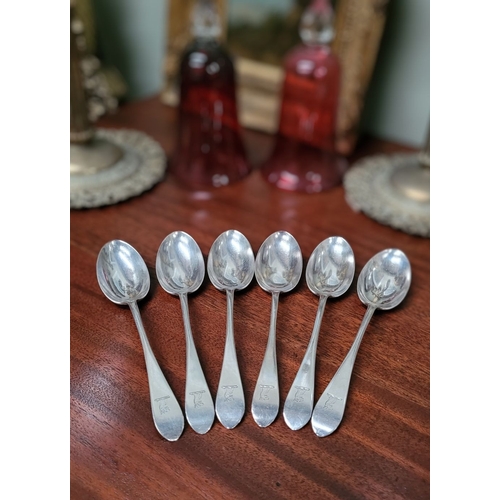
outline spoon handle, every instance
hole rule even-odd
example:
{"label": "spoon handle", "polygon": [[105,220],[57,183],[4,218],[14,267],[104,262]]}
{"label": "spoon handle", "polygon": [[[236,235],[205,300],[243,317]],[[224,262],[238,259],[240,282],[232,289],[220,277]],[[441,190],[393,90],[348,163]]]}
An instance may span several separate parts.
{"label": "spoon handle", "polygon": [[279,411],[279,392],[276,347],[276,326],[279,297],[279,292],[272,292],[272,304],[270,326],[267,346],[255,389],[252,402],[252,414],[256,423],[261,427],[266,427],[274,421]]}
{"label": "spoon handle", "polygon": [[283,414],[286,424],[293,430],[297,430],[303,427],[310,419],[313,408],[315,376],[315,367],[317,344],[324,310],[327,299],[327,295],[322,295],[320,298],[314,326],[307,350],[291,388],[285,401]]}
{"label": "spoon handle", "polygon": [[234,290],[228,290],[226,294],[227,298],[227,310],[226,337],[223,362],[216,399],[216,403],[215,407],[217,416],[222,425],[228,429],[231,429],[238,425],[242,418],[245,410],[245,405],[244,394],[237,359],[234,338],[233,313]]}
{"label": "spoon handle", "polygon": [[180,299],[184,324],[186,340],[186,377],[185,400],[185,410],[186,418],[190,426],[199,434],[205,434],[211,427],[213,423],[215,414],[213,401],[198,357],[191,329],[190,323],[187,294],[181,294]]}
{"label": "spoon handle", "polygon": [[138,330],[144,353],[149,385],[153,420],[158,431],[164,438],[170,441],[176,441],[180,436],[184,428],[184,417],[178,402],[169,385],[154,355],[148,340],[141,318],[138,306],[136,302],[131,302],[129,305],[135,321]]}
{"label": "spoon handle", "polygon": [[311,422],[314,433],[320,437],[324,437],[334,432],[338,427],[342,419],[345,409],[351,376],[357,353],[362,340],[363,336],[376,308],[370,305],[366,311],[358,332],[352,345],[348,353],[318,401],[314,409]]}

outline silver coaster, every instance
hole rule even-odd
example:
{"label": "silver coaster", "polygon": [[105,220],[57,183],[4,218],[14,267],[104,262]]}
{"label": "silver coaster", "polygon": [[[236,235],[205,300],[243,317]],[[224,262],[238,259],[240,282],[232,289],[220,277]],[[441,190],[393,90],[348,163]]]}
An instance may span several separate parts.
{"label": "silver coaster", "polygon": [[75,209],[98,207],[117,203],[141,194],[152,187],[163,178],[166,168],[166,156],[161,146],[149,136],[142,132],[128,129],[107,129],[97,128],[94,137],[112,142],[122,149],[123,155],[118,161],[109,167],[93,173],[82,174],[70,173],[70,208]]}
{"label": "silver coaster", "polygon": [[394,181],[396,172],[401,173],[402,169],[415,170],[419,160],[419,154],[405,154],[381,155],[376,155],[363,158],[354,163],[346,173],[343,181],[346,200],[350,207],[357,212],[361,211],[378,222],[410,234],[425,237],[430,237],[430,200],[423,200],[413,199],[400,189]]}

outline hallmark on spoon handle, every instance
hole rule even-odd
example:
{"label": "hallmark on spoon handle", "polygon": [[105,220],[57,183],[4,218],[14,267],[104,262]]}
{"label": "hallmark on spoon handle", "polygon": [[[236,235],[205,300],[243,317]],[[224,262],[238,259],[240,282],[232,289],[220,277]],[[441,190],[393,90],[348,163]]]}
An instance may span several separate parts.
{"label": "hallmark on spoon handle", "polygon": [[368,307],[360,327],[353,343],[348,353],[340,366],[316,404],[312,416],[311,423],[314,433],[319,437],[324,437],[334,432],[339,426],[344,414],[352,372],[359,347],[369,322],[375,310],[375,307]]}
{"label": "hallmark on spoon handle", "polygon": [[199,434],[204,434],[210,430],[214,420],[215,414],[213,401],[198,357],[191,329],[189,315],[187,294],[180,294],[181,303],[186,339],[186,376],[185,399],[185,408],[186,418],[190,426]]}
{"label": "hallmark on spoon handle", "polygon": [[315,323],[307,349],[297,374],[290,390],[284,404],[284,419],[289,428],[293,430],[299,430],[310,420],[313,409],[316,353],[320,328],[325,306],[327,299],[327,295],[321,295],[319,303]]}
{"label": "hallmark on spoon handle", "polygon": [[215,409],[218,418],[222,425],[228,429],[236,427],[240,422],[243,416],[245,409],[245,402],[243,388],[237,360],[234,338],[233,313],[234,290],[227,290],[227,314],[226,337],[222,369],[216,398]]}
{"label": "hallmark on spoon handle", "polygon": [[272,305],[270,327],[268,341],[263,361],[254,392],[252,403],[252,414],[255,421],[260,427],[267,427],[274,421],[279,411],[279,391],[276,348],[276,325],[279,296],[279,292],[272,293]]}
{"label": "hallmark on spoon handle", "polygon": [[140,337],[144,353],[149,386],[153,420],[156,428],[163,437],[169,441],[176,441],[182,433],[184,428],[184,417],[181,408],[162,371],[154,355],[150,345],[141,319],[139,310],[135,301],[129,304],[133,315]]}

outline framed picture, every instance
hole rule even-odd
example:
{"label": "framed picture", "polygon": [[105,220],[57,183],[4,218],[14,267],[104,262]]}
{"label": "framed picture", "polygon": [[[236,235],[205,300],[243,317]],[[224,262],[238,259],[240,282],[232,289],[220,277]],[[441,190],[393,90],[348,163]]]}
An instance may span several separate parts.
{"label": "framed picture", "polygon": [[[241,126],[274,134],[278,127],[283,77],[281,62],[286,52],[300,42],[298,31],[300,16],[311,0],[215,0],[222,21],[223,31],[221,38],[233,56],[237,77],[237,95]],[[337,0],[332,2],[335,11],[334,28],[336,34],[332,43],[332,50],[339,56],[342,67],[340,98],[337,121],[336,147],[339,152],[346,155],[350,154],[356,146],[358,127],[366,94],[374,68],[386,20],[386,10],[389,0]],[[164,103],[174,106],[178,104],[177,70],[181,54],[191,39],[190,30],[190,14],[195,0],[169,0],[167,53],[165,63],[165,87],[161,97]]]}

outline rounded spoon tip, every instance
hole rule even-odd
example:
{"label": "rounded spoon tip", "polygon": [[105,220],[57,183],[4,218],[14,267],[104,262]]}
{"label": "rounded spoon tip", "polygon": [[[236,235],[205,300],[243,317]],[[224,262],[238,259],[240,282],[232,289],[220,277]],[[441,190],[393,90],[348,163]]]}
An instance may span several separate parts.
{"label": "rounded spoon tip", "polygon": [[184,419],[180,412],[177,416],[172,419],[168,420],[154,419],[155,426],[160,435],[168,441],[174,442],[178,440],[182,434],[184,430]]}
{"label": "rounded spoon tip", "polygon": [[196,427],[194,424],[190,423],[190,427],[198,434],[203,435],[207,433],[211,428],[212,427],[212,423],[209,424],[211,425],[205,426]]}
{"label": "rounded spoon tip", "polygon": [[233,429],[240,423],[244,416],[245,410],[244,398],[239,396],[235,398],[225,399],[222,395],[225,391],[224,387],[223,389],[219,391],[215,406],[215,412],[221,425],[227,429]]}
{"label": "rounded spoon tip", "polygon": [[259,427],[263,428],[267,427],[272,424],[275,420],[277,416],[279,409],[274,408],[266,409],[260,408],[254,405],[252,408],[252,415],[254,420]]}
{"label": "rounded spoon tip", "polygon": [[228,419],[225,418],[221,416],[219,419],[219,421],[223,427],[229,430],[234,429],[241,421],[241,419],[232,420]]}
{"label": "rounded spoon tip", "polygon": [[284,419],[286,424],[290,429],[295,431],[299,430],[305,426],[309,422],[310,418],[310,413],[308,417],[304,413],[296,412],[292,412],[288,411],[288,412],[284,414]]}
{"label": "rounded spoon tip", "polygon": [[320,428],[313,427],[313,431],[316,436],[322,438],[320,437],[325,437],[333,433],[335,431],[333,430],[328,430]]}

